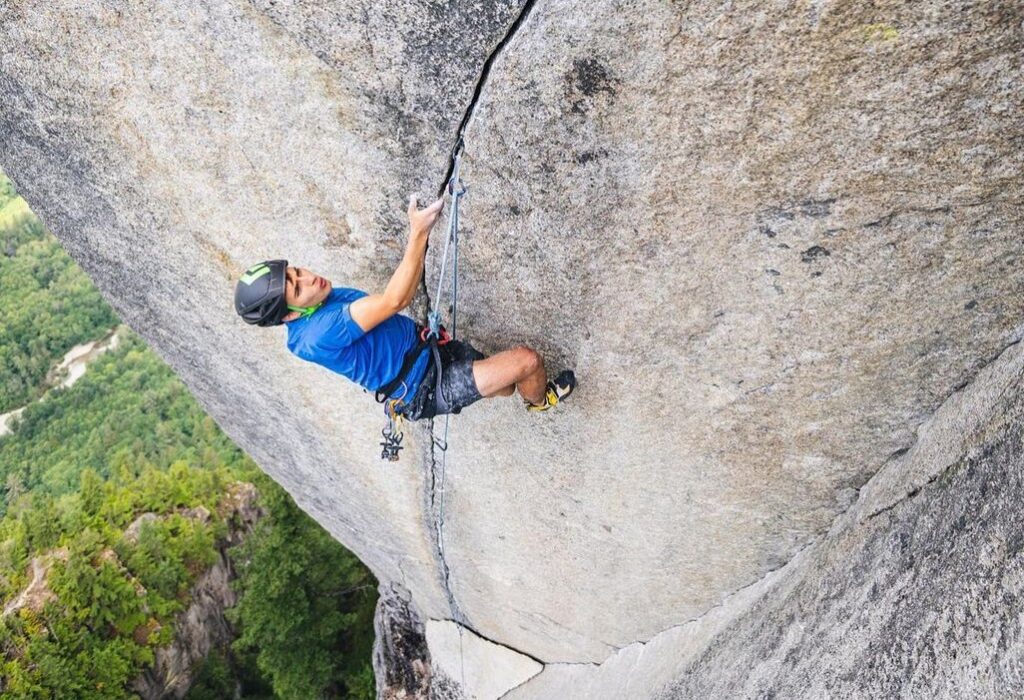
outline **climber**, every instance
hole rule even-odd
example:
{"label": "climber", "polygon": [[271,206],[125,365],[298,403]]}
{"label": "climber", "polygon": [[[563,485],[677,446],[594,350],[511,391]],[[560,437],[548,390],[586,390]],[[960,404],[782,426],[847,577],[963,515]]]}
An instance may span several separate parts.
{"label": "climber", "polygon": [[410,235],[404,256],[381,295],[347,288],[333,288],[331,282],[307,269],[289,266],[286,260],[265,261],[246,270],[235,287],[235,309],[245,322],[261,326],[286,324],[288,349],[301,358],[323,366],[350,379],[372,392],[386,389],[384,396],[394,400],[397,412],[412,420],[457,412],[482,398],[511,396],[517,388],[529,411],[546,411],[566,398],[576,386],[572,370],[563,371],[554,381],[548,381],[543,360],[535,350],[521,346],[487,357],[466,342],[442,340],[438,347],[441,375],[439,387],[433,353],[420,342],[424,329],[408,317],[397,313],[410,305],[421,280],[428,237],[441,212],[443,199],[420,210],[413,194],[408,207]]}

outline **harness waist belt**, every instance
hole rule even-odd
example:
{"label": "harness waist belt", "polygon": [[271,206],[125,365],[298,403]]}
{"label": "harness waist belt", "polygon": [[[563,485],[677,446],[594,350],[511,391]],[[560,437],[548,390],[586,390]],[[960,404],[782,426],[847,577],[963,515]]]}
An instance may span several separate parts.
{"label": "harness waist belt", "polygon": [[[417,345],[406,353],[403,359],[403,363],[397,375],[391,380],[376,390],[374,399],[379,403],[384,403],[390,396],[404,381],[421,354],[429,346],[448,343],[447,333],[442,326],[441,331],[442,339],[433,336],[425,335],[426,328],[417,324],[417,333],[421,340]],[[434,353],[435,362],[439,362],[439,355]],[[408,400],[413,399],[409,395]]]}

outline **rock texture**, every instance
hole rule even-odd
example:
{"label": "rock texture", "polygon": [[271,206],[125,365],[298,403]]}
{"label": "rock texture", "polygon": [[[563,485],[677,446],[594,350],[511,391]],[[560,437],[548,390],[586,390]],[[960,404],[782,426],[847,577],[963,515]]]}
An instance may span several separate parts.
{"label": "rock texture", "polygon": [[658,699],[704,697],[979,697],[1004,698],[1024,696],[1024,534],[1019,517],[1024,488],[1024,349],[1018,345],[1005,362],[994,409],[987,420],[979,422],[951,461],[905,499],[890,506],[871,502],[871,493],[810,558],[731,627],[724,631],[674,685],[658,695]]}
{"label": "rock texture", "polygon": [[505,647],[486,640],[450,621],[429,620],[426,625],[426,638],[432,654],[432,669],[434,674],[443,678],[446,683],[453,687],[456,697],[475,698],[496,698],[521,685],[539,673],[543,667],[539,662]]}
{"label": "rock texture", "polygon": [[[736,594],[701,617],[619,651],[599,666],[550,664],[539,677],[507,694],[507,699],[567,697],[605,698],[782,697],[876,698],[881,697],[1018,697],[1024,694],[1024,647],[1018,641],[1024,631],[1020,607],[1024,584],[1018,511],[1024,470],[1024,345],[1017,343],[982,371],[974,382],[952,396],[920,429],[913,450],[890,461],[860,492],[858,500],[833,526],[828,535],[797,555],[786,566]],[[907,490],[894,500],[886,484],[907,483]]]}
{"label": "rock texture", "polygon": [[374,619],[375,629],[375,642],[373,654],[373,661],[378,697],[382,700],[407,700],[429,696],[432,683],[432,671],[430,653],[425,634],[424,623],[411,604],[409,592],[393,584],[388,586],[381,585]]}
{"label": "rock texture", "polygon": [[[584,378],[574,409],[541,423],[502,403],[459,420],[447,544],[462,608],[488,608],[488,623],[474,618],[482,632],[547,660],[594,660],[703,611],[782,564],[824,530],[890,454],[912,445],[915,428],[958,386],[1024,331],[1021,150],[1009,144],[1022,135],[1021,15],[927,3],[896,4],[884,11],[855,3],[783,3],[632,4],[538,3],[491,80],[467,137],[475,156],[466,171],[477,192],[467,214],[465,310],[471,337],[504,338],[511,329]],[[554,648],[567,641],[580,652],[567,656]]]}
{"label": "rock texture", "polygon": [[[1012,4],[920,2],[634,2],[419,3],[348,0],[323,8],[307,2],[54,2],[44,7],[11,0],[0,6],[0,164],[132,327],[172,365],[218,422],[323,525],[367,562],[381,581],[405,588],[420,619],[449,620],[543,663],[603,661],[704,615],[821,539],[883,465],[910,455],[920,428],[945,401],[1024,334],[1022,11]],[[444,462],[422,428],[398,466],[379,462],[380,415],[367,394],[287,354],[280,331],[245,328],[230,309],[233,278],[258,258],[287,257],[348,286],[381,290],[402,253],[404,193],[436,191],[449,165],[448,152],[464,119],[466,144],[460,331],[487,352],[526,342],[543,350],[550,369],[574,366],[582,382],[570,405],[554,414],[527,415],[514,399],[488,402],[455,418]],[[875,485],[896,503],[939,465],[921,454],[919,468]],[[915,664],[908,646],[892,667]],[[438,254],[429,252],[427,280],[437,272]]]}

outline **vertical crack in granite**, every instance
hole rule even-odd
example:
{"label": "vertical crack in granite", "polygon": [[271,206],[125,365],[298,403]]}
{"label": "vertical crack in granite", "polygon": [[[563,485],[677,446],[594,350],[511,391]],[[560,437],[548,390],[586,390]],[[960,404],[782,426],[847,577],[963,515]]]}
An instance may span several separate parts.
{"label": "vertical crack in granite", "polygon": [[463,136],[489,77],[494,62],[517,32],[532,10],[536,0],[527,0],[520,13],[512,23],[505,35],[497,44],[488,56],[483,65],[472,96],[456,131],[456,135],[450,156],[448,169],[438,191],[440,196],[444,191],[445,186],[453,174],[455,162],[455,152]]}
{"label": "vertical crack in granite", "polygon": [[[429,421],[430,447],[429,483],[429,503],[435,551],[441,570],[442,582],[452,619],[483,638],[471,625],[460,609],[451,586],[451,570],[444,551],[444,498],[446,461],[442,459],[442,467],[439,471],[437,452],[439,448],[435,433],[435,421],[432,417]],[[454,171],[455,155],[488,79],[493,63],[516,33],[529,14],[536,0],[527,0],[519,14],[512,23],[504,36],[489,54],[483,64],[471,98],[457,129],[455,141],[450,152],[448,169],[438,191],[438,197],[443,196],[445,188]],[[425,267],[421,283],[428,313],[433,309],[434,300],[430,298]],[[448,448],[446,440],[444,451]]]}
{"label": "vertical crack in granite", "polygon": [[[448,603],[450,612],[454,621],[463,626],[469,626],[455,598],[451,585],[451,573],[444,549],[444,512],[443,503],[445,487],[445,476],[444,469],[439,469],[437,454],[438,445],[437,440],[434,436],[434,419],[431,417],[429,427],[431,441],[430,450],[429,492],[432,529],[435,540],[434,544],[441,570],[442,582]],[[438,472],[442,483],[438,484]],[[444,468],[447,463],[442,459]]]}

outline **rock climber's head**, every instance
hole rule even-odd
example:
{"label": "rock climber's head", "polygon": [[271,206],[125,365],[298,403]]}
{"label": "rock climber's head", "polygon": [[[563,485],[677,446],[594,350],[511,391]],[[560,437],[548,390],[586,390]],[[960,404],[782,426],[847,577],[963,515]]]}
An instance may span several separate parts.
{"label": "rock climber's head", "polygon": [[247,323],[263,326],[277,325],[310,314],[320,306],[331,291],[331,282],[307,269],[289,266],[286,260],[273,260],[262,262],[249,268],[240,278],[235,288],[235,307],[237,312]]}

